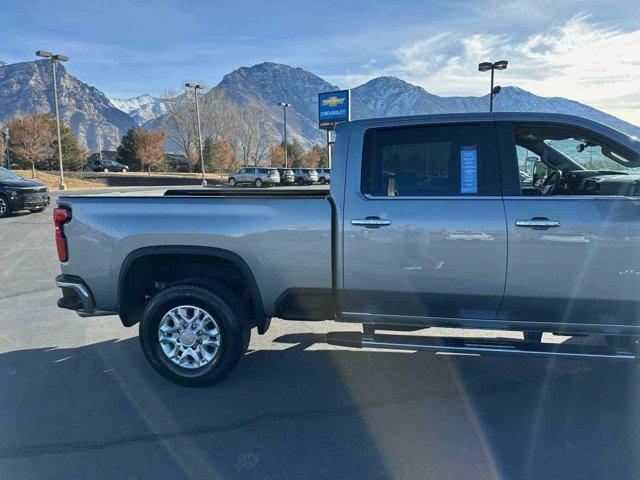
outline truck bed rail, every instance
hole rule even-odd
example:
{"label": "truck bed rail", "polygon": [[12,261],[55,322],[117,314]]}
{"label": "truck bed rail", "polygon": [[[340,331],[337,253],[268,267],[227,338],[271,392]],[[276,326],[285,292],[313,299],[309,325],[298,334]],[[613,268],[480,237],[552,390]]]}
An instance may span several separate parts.
{"label": "truck bed rail", "polygon": [[329,196],[329,188],[316,189],[300,188],[272,189],[260,188],[202,188],[198,189],[172,189],[168,190],[163,194],[166,196],[193,196],[216,197],[250,197],[273,198],[325,198]]}

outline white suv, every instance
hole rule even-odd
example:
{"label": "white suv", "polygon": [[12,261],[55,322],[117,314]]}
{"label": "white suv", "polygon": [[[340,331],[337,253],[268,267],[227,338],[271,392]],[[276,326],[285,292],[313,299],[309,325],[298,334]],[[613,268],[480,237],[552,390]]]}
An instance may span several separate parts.
{"label": "white suv", "polygon": [[260,188],[264,186],[272,186],[280,183],[280,176],[277,169],[273,168],[247,167],[241,169],[237,172],[229,174],[228,179],[229,186],[235,186],[241,184],[253,184],[255,187]]}

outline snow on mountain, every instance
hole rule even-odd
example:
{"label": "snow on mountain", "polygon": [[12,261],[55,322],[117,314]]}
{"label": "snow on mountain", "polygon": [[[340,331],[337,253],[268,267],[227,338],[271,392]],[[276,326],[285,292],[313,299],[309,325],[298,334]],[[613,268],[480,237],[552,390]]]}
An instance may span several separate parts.
{"label": "snow on mountain", "polygon": [[[394,77],[378,77],[352,90],[352,119],[392,116],[449,113],[480,112],[488,110],[490,96],[445,97],[434,95],[421,88]],[[601,111],[578,102],[559,97],[541,97],[516,87],[509,86],[503,88],[494,99],[494,110],[500,112],[538,112],[561,113],[579,116],[594,120],[631,135],[640,136],[640,128]]]}
{"label": "snow on mountain", "polygon": [[164,104],[163,99],[154,97],[148,94],[144,94],[139,96],[126,99],[109,99],[112,105],[128,114],[136,124],[140,125],[165,114],[167,110]]}

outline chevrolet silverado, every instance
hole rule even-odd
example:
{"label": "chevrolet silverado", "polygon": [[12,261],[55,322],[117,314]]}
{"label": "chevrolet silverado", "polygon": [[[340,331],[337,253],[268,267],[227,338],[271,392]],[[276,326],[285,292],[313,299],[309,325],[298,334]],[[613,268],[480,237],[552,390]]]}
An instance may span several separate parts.
{"label": "chevrolet silverado", "polygon": [[[224,189],[170,190],[160,197],[61,196],[54,212],[55,236],[62,273],[56,280],[63,293],[57,304],[85,316],[118,314],[125,327],[139,324],[140,344],[151,366],[171,381],[190,386],[208,385],[226,377],[247,350],[252,329],[263,335],[272,318],[362,323],[362,331],[329,333],[326,340],[334,345],[468,353],[510,354],[635,360],[640,332],[640,145],[638,139],[589,120],[558,114],[510,113],[480,113],[372,119],[349,122],[337,126],[330,190],[278,190]],[[434,326],[521,331],[523,340],[420,336],[408,333]],[[542,342],[543,332],[567,335],[603,334],[608,341],[593,345]]]}

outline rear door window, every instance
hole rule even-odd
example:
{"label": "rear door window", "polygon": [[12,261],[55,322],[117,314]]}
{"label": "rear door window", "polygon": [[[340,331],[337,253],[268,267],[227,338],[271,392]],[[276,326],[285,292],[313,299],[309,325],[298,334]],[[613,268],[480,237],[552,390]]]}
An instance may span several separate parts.
{"label": "rear door window", "polygon": [[500,195],[499,169],[496,148],[494,127],[492,123],[464,125],[447,125],[370,129],[365,133],[363,155],[361,186],[362,193],[372,196],[415,196],[419,197],[444,196]]}

